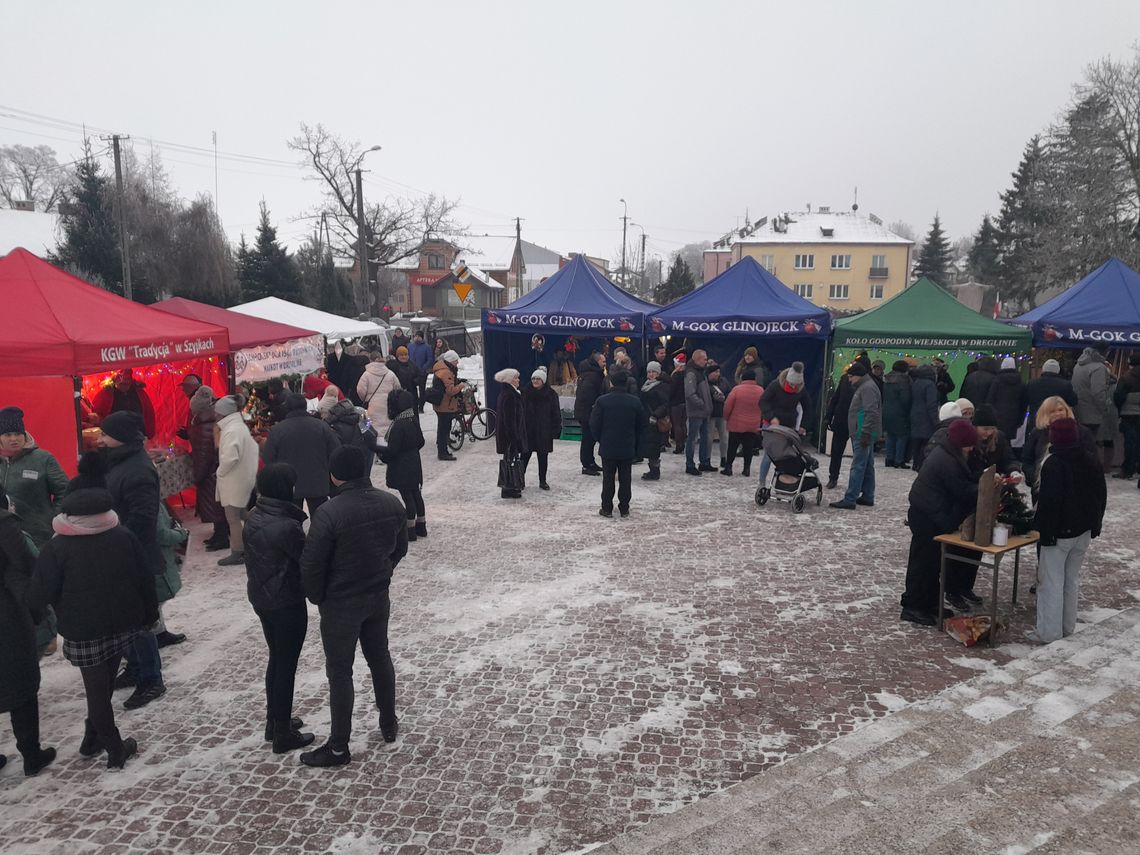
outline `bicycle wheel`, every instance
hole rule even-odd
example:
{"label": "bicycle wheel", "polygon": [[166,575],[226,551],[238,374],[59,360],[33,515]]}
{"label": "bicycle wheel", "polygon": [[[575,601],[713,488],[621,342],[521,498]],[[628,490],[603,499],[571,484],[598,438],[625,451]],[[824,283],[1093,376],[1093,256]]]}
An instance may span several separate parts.
{"label": "bicycle wheel", "polygon": [[471,420],[470,429],[473,437],[478,440],[485,440],[494,436],[497,425],[497,415],[494,410],[486,408],[481,408],[476,411]]}
{"label": "bicycle wheel", "polygon": [[465,440],[466,430],[462,417],[458,417],[452,421],[448,436],[448,446],[453,452],[461,449]]}

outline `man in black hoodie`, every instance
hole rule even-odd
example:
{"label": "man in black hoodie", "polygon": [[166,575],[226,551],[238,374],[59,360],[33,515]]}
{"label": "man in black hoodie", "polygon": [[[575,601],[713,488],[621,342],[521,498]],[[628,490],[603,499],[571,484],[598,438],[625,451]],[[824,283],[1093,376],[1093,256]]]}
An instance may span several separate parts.
{"label": "man in black hoodie", "polygon": [[977,361],[977,369],[968,373],[961,386],[959,397],[964,397],[976,404],[988,402],[991,386],[996,382],[999,366],[997,360],[991,356],[983,356]]}

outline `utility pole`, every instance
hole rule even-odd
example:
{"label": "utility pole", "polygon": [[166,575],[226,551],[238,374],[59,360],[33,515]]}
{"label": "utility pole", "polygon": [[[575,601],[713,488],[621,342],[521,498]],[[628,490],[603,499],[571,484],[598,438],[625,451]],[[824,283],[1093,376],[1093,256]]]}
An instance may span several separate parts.
{"label": "utility pole", "polygon": [[358,249],[360,273],[359,279],[360,283],[361,296],[365,303],[366,308],[368,296],[368,273],[363,196],[362,187],[362,170],[358,167],[355,171],[358,236]]}
{"label": "utility pole", "polygon": [[642,233],[641,242],[639,272],[639,287],[643,294],[645,292],[645,261],[646,239],[646,235],[643,229]]}
{"label": "utility pole", "polygon": [[129,253],[129,245],[126,227],[126,222],[124,198],[124,186],[122,173],[120,139],[129,139],[129,136],[121,136],[114,133],[111,137],[116,177],[118,220],[120,239],[124,296],[129,300],[133,299]]}
{"label": "utility pole", "polygon": [[218,164],[217,141],[217,136],[216,131],[212,131],[212,139],[214,151],[215,192],[214,203],[215,209],[215,213],[220,219],[218,199]]}
{"label": "utility pole", "polygon": [[621,265],[622,287],[627,287],[626,254],[626,241],[628,217],[627,215],[628,207],[624,198],[619,200],[623,205],[623,237]]}
{"label": "utility pole", "polygon": [[517,293],[516,298],[523,296],[523,275],[525,268],[521,243],[521,218],[516,216],[516,283]]}

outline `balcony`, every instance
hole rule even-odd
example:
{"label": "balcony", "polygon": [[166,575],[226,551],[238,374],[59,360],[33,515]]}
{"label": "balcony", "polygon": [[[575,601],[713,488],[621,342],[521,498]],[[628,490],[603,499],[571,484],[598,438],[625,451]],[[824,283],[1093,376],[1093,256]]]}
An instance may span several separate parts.
{"label": "balcony", "polygon": [[871,267],[869,271],[869,279],[887,279],[889,274],[889,269],[886,267]]}

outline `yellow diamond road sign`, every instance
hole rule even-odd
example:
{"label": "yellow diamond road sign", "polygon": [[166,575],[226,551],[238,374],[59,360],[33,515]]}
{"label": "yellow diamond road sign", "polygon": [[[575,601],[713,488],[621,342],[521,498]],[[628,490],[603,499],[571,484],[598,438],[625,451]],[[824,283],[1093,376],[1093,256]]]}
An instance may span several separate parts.
{"label": "yellow diamond road sign", "polygon": [[469,284],[463,284],[455,281],[451,286],[459,298],[461,302],[466,302],[469,295],[473,288],[473,285]]}

